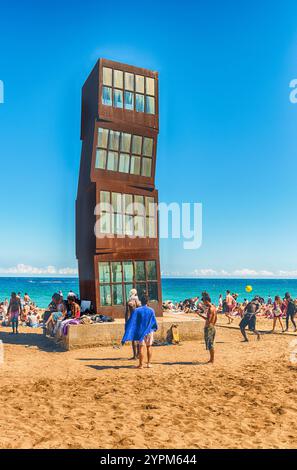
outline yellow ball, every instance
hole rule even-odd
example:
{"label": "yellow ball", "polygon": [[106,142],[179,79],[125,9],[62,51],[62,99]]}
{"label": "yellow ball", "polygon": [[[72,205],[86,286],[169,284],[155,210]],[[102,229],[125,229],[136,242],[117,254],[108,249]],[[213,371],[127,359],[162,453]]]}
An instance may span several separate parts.
{"label": "yellow ball", "polygon": [[251,293],[253,289],[251,285],[247,285],[245,288],[246,292],[250,293],[250,291]]}

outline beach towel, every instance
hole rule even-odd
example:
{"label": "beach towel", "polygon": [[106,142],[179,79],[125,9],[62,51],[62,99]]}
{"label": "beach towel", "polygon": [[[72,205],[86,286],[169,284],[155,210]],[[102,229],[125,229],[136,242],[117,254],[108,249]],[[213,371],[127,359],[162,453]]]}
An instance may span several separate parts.
{"label": "beach towel", "polygon": [[125,333],[122,340],[122,344],[128,341],[143,341],[144,337],[153,331],[156,331],[158,328],[154,310],[147,306],[143,306],[135,309],[132,313],[129,319],[126,324]]}

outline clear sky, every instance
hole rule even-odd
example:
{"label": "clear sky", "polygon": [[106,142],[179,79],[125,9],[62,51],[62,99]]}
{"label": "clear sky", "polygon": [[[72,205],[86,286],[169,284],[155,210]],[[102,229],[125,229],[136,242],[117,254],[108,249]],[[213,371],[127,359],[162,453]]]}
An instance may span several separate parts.
{"label": "clear sky", "polygon": [[[83,1],[0,1],[0,78],[4,83],[5,104],[0,104],[0,198],[1,210],[0,247],[0,273],[15,272],[55,272],[65,268],[72,274],[76,268],[74,229],[74,211],[80,155],[80,119],[81,87],[98,58],[103,57],[159,71],[160,84],[160,127],[156,184],[162,202],[203,202],[203,246],[195,251],[184,250],[181,240],[161,240],[161,269],[166,274],[192,275],[267,275],[297,276],[297,105],[289,101],[289,82],[297,76],[297,1],[193,1],[108,2],[87,0]],[[13,270],[19,263],[25,266]]]}

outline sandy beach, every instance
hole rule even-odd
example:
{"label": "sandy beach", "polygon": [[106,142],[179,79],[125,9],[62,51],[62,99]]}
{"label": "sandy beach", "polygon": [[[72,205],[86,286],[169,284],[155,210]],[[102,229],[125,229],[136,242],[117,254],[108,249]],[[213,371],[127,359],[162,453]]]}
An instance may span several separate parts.
{"label": "sandy beach", "polygon": [[[290,344],[295,337],[265,334],[259,343],[254,336],[250,336],[250,342],[242,344],[239,330],[226,328],[217,328],[216,365],[206,365],[207,355],[202,341],[184,343],[180,345],[154,347],[153,369],[135,370],[130,359],[130,346],[119,349],[110,347],[64,352],[58,351],[50,341],[43,338],[37,330],[23,329],[18,337],[7,335],[9,329],[1,328],[0,337],[4,342],[5,360],[0,369],[0,388],[2,400],[2,411],[0,419],[0,448],[297,448],[297,414],[296,405],[297,383],[297,368],[289,362]],[[269,329],[272,322],[260,321],[261,328]]]}

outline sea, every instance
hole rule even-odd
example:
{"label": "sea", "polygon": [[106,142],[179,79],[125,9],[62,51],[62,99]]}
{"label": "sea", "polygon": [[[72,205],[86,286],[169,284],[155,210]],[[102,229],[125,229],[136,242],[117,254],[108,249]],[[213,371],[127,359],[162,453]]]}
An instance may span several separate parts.
{"label": "sea", "polygon": [[[238,294],[238,300],[250,299],[255,295],[259,295],[265,299],[271,296],[280,295],[282,298],[286,292],[290,292],[293,297],[297,299],[297,279],[228,279],[170,278],[162,278],[162,290],[163,300],[171,300],[175,302],[181,300],[192,297],[201,296],[201,292],[206,291],[210,294],[213,303],[217,304],[218,300],[220,294],[225,295],[226,289]],[[61,290],[66,297],[70,289],[79,295],[79,285],[78,278],[54,278],[20,277],[0,277],[0,302],[9,297],[11,292],[19,292],[23,295],[27,292],[32,300],[41,308],[45,308],[50,303],[52,294]],[[247,293],[245,289],[247,285],[252,286],[252,293]]]}

